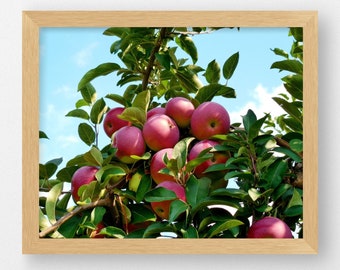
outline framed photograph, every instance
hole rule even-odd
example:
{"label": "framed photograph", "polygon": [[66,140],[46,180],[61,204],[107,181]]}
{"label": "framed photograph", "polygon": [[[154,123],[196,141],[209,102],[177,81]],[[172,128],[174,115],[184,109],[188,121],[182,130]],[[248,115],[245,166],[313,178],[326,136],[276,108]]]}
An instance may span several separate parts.
{"label": "framed photograph", "polygon": [[316,11],[23,11],[22,106],[22,254],[318,254],[318,19]]}

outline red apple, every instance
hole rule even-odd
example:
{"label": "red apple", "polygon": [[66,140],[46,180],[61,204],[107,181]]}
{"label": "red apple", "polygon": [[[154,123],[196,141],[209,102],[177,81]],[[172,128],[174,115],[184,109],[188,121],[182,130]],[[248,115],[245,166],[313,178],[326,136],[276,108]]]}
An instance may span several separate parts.
{"label": "red apple", "polygon": [[99,169],[97,167],[91,166],[84,166],[80,168],[73,174],[71,181],[71,191],[72,197],[74,201],[75,202],[79,201],[80,197],[78,194],[78,191],[80,187],[93,181],[96,181],[95,175]]}
{"label": "red apple", "polygon": [[134,126],[126,126],[121,128],[113,134],[112,139],[112,146],[117,148],[116,157],[122,162],[128,164],[136,163],[136,159],[131,158],[130,155],[142,156],[145,152],[146,148],[142,133],[140,129]]}
{"label": "red apple", "polygon": [[147,119],[148,119],[154,115],[157,114],[165,114],[165,108],[163,107],[156,107],[152,109],[147,112]]}
{"label": "red apple", "polygon": [[182,128],[188,127],[190,124],[191,117],[195,109],[195,108],[191,101],[186,98],[182,97],[177,97],[170,99],[167,103],[165,107],[165,114],[169,116],[173,119],[174,119],[178,126]]}
{"label": "red apple", "polygon": [[[170,205],[173,200],[165,200],[167,201],[155,202],[151,202],[151,206],[156,215],[163,219],[169,219],[170,207]],[[156,188],[161,187],[165,188],[172,191],[176,194],[177,198],[185,202],[186,202],[186,198],[185,191],[184,187],[177,183],[178,182],[168,181],[164,181],[157,185]]]}
{"label": "red apple", "polygon": [[104,130],[108,137],[112,138],[111,137],[114,132],[118,130],[122,127],[126,126],[130,124],[128,121],[123,120],[117,117],[124,111],[124,108],[122,107],[117,107],[112,109],[110,109],[106,114],[103,123]]}
{"label": "red apple", "polygon": [[165,163],[163,161],[164,155],[167,154],[167,156],[170,160],[172,158],[173,148],[164,148],[154,154],[151,160],[150,167],[150,172],[151,176],[155,183],[159,184],[164,181],[176,181],[174,177],[170,175],[158,172],[162,169],[166,167]]}
{"label": "red apple", "polygon": [[[218,152],[214,152],[214,154],[213,158],[205,161],[196,167],[194,171],[194,175],[198,178],[203,178],[201,177],[205,176],[204,171],[209,167],[215,164],[220,164],[224,163],[228,160],[229,156],[227,153]],[[188,159],[191,160],[196,158],[202,151],[215,146],[219,144],[218,142],[210,140],[202,140],[195,144],[190,151]]]}
{"label": "red apple", "polygon": [[291,231],[287,224],[283,221],[277,218],[273,217],[265,217],[261,219],[252,224],[252,225],[249,229],[247,235],[248,238],[293,238],[292,232]]}
{"label": "red apple", "polygon": [[214,135],[221,134],[225,134],[229,132],[230,124],[230,118],[228,113],[226,109],[221,105],[215,102],[209,101],[210,102],[205,102],[199,105],[194,111],[191,118],[191,132],[197,139],[201,140],[208,139]]}
{"label": "red apple", "polygon": [[177,125],[173,119],[166,115],[160,114],[156,114],[149,118],[145,123],[143,127],[143,136],[145,141],[147,145],[151,150],[158,151],[164,148],[172,148],[178,142],[180,134],[179,129]]}

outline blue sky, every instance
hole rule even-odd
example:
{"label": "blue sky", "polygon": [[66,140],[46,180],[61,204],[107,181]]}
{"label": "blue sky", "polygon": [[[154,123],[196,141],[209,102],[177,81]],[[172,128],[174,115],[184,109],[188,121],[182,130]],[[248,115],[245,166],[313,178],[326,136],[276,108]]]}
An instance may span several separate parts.
{"label": "blue sky", "polygon": [[[82,122],[80,119],[64,116],[75,107],[75,103],[82,97],[77,90],[78,82],[87,71],[104,62],[118,62],[118,57],[110,54],[109,50],[114,38],[102,35],[105,28],[40,28],[40,129],[48,135],[49,140],[40,140],[40,162],[44,163],[55,158],[63,157],[64,162],[77,155],[88,151],[89,147],[80,140],[77,134],[78,124]],[[288,35],[288,28],[242,28],[238,31],[234,29],[227,29],[210,34],[199,35],[192,37],[198,49],[199,60],[197,64],[205,69],[209,62],[215,59],[221,67],[226,59],[237,51],[240,55],[239,63],[233,76],[229,81],[229,86],[236,90],[237,99],[215,99],[229,111],[232,122],[239,122],[248,109],[253,109],[259,117],[265,112],[276,115],[283,111],[271,100],[272,96],[284,91],[281,80],[284,74],[270,68],[272,63],[282,59],[270,50],[278,47],[289,52],[293,40]],[[121,93],[124,89],[117,88],[115,74],[98,78],[93,81],[98,97],[103,97],[108,93]],[[109,143],[108,139],[101,128],[98,146],[103,147]],[[106,100],[108,106],[113,108],[116,104],[112,100]],[[184,52],[181,57],[190,58]]]}

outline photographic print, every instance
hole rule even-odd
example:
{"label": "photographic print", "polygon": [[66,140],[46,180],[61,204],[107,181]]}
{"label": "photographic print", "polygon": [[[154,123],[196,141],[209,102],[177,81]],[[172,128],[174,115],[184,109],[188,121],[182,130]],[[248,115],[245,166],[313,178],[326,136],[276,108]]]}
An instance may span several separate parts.
{"label": "photographic print", "polygon": [[[214,13],[164,13],[164,21],[155,18],[146,25],[138,23],[142,13],[104,13],[106,20],[93,22],[91,13],[52,13],[52,20],[35,27],[36,39],[31,44],[34,48],[34,68],[26,72],[37,72],[32,90],[35,94],[39,110],[32,115],[38,116],[28,132],[39,133],[39,140],[34,144],[37,160],[30,179],[37,178],[31,187],[36,205],[31,204],[37,219],[27,224],[36,244],[35,251],[46,253],[73,253],[72,244],[83,245],[81,253],[169,253],[176,253],[176,245],[183,245],[189,253],[315,253],[317,211],[315,207],[317,174],[313,176],[314,181],[304,182],[311,174],[311,163],[317,171],[316,156],[305,155],[316,153],[316,128],[305,126],[317,117],[317,83],[306,96],[305,90],[311,75],[316,76],[315,31],[296,21],[297,17],[287,26],[280,21],[276,24],[231,20],[233,13],[221,13],[221,21],[211,22]],[[84,22],[57,24],[53,21],[54,17],[76,18],[82,15]],[[117,241],[128,249],[107,251],[105,247],[117,245]],[[301,22],[307,17],[315,23],[315,13],[301,13]],[[174,26],[169,21],[175,15],[185,19]],[[207,246],[204,250],[198,252],[197,241]],[[202,15],[200,24],[188,18]],[[294,14],[277,12],[277,19]],[[110,20],[115,17],[121,19],[120,25]],[[127,23],[129,15],[138,21]],[[45,14],[38,12],[25,15],[38,16]],[[287,251],[277,247],[286,244]],[[23,77],[28,76],[23,68]],[[43,250],[42,245],[50,246]]]}

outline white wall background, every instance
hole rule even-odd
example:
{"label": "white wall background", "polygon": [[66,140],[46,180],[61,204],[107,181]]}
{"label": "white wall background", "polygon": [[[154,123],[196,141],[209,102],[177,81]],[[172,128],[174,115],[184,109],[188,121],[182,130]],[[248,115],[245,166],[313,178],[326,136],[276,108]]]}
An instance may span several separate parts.
{"label": "white wall background", "polygon": [[[225,269],[324,269],[340,269],[339,251],[340,247],[339,227],[340,223],[339,191],[340,181],[337,170],[339,166],[339,128],[340,106],[338,105],[340,98],[339,84],[340,62],[340,15],[340,0],[283,0],[279,1],[261,0],[220,0],[175,0],[171,1],[151,0],[118,0],[114,1],[98,0],[94,1],[88,0],[27,0],[23,1],[9,0],[2,0],[0,11],[0,61],[0,133],[1,137],[0,158],[1,169],[0,190],[0,269],[7,269],[95,269]],[[319,255],[259,256],[238,255],[192,256],[120,255],[103,256],[73,255],[68,256],[54,255],[21,255],[21,246],[21,115],[21,10],[319,10],[319,180]]]}

